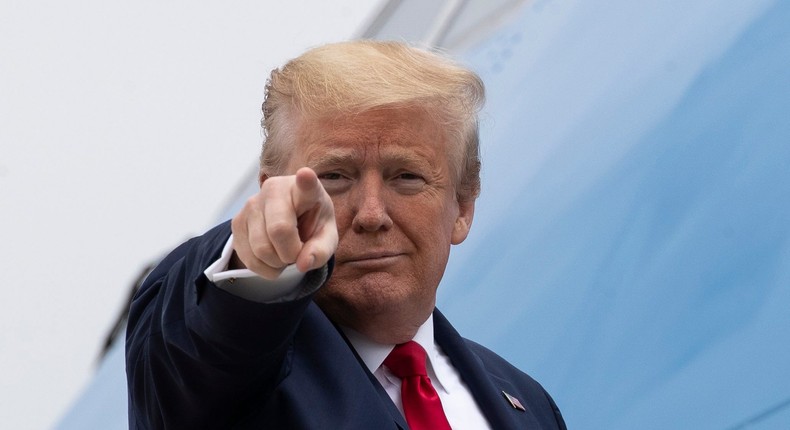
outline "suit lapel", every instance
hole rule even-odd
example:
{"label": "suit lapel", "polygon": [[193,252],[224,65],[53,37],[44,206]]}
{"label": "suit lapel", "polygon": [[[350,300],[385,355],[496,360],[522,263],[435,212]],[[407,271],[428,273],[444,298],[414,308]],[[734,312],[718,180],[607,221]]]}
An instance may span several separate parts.
{"label": "suit lapel", "polygon": [[439,311],[434,310],[434,329],[436,341],[450,359],[453,365],[461,376],[490,425],[493,429],[539,428],[539,424],[528,405],[524,404],[526,411],[522,411],[513,407],[504,396],[503,391],[511,394],[517,392],[511,383],[493,375],[488,371],[480,358],[468,347],[463,339]]}
{"label": "suit lapel", "polygon": [[340,335],[345,341],[357,360],[360,367],[366,374],[371,384],[375,389],[382,403],[386,408],[398,427],[402,430],[410,430],[403,416],[400,412],[378,380],[370,371],[351,343],[340,328],[335,325],[335,328]]}

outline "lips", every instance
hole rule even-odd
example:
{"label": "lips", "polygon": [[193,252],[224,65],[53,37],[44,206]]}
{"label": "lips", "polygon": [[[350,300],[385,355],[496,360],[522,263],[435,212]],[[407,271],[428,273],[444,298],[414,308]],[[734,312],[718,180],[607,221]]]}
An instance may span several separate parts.
{"label": "lips", "polygon": [[404,254],[399,252],[387,251],[381,251],[377,252],[368,252],[351,256],[339,257],[338,260],[341,263],[351,263],[358,262],[362,263],[367,262],[373,262],[386,260],[393,259]]}

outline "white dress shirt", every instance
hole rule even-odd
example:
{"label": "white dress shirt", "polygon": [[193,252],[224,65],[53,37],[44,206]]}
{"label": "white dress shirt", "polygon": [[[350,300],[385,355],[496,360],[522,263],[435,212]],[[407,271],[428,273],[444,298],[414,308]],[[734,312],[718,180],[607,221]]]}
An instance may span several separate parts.
{"label": "white dress shirt", "polygon": [[[481,430],[491,429],[466,385],[448,358],[434,340],[433,316],[431,315],[419,328],[413,339],[424,348],[427,354],[427,373],[440,398],[446,416],[452,428],[456,430]],[[245,299],[258,302],[272,302],[292,300],[300,296],[301,292],[298,287],[304,275],[292,266],[287,267],[277,280],[272,281],[264,279],[247,269],[237,270],[227,270],[233,249],[231,236],[223,249],[221,257],[204,271],[208,279],[220,288]],[[390,372],[383,362],[395,346],[376,343],[363,335],[349,328],[341,327],[345,334],[360,357],[385,390],[403,415],[401,395],[401,380]]]}
{"label": "white dress shirt", "polygon": [[[473,430],[490,428],[468,388],[448,358],[434,340],[433,316],[432,315],[421,325],[413,339],[424,348],[427,354],[427,372],[433,386],[440,398],[444,412],[452,428],[457,430],[466,429]],[[386,358],[395,346],[376,343],[359,333],[349,328],[341,327],[360,357],[385,390],[403,415],[403,408],[401,394],[401,379],[394,375],[390,371],[383,363]]]}

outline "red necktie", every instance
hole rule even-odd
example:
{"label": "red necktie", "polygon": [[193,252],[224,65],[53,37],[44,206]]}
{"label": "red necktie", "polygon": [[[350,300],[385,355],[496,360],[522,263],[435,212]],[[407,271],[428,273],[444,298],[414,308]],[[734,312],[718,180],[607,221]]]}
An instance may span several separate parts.
{"label": "red necktie", "polygon": [[397,345],[385,360],[384,363],[394,375],[402,379],[401,392],[404,413],[408,424],[412,430],[450,430],[451,428],[444,413],[439,396],[428,378],[426,368],[426,351],[413,340],[403,344]]}

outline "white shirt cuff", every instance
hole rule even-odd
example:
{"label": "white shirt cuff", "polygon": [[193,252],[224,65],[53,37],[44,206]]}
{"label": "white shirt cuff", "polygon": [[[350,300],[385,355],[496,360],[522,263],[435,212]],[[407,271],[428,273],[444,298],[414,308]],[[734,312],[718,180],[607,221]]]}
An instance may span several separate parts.
{"label": "white shirt cuff", "polygon": [[288,265],[276,280],[268,280],[261,277],[254,272],[248,269],[227,270],[233,251],[232,243],[233,239],[232,234],[225,245],[220,258],[210,265],[204,272],[207,278],[219,288],[230,293],[248,300],[263,303],[280,301],[289,299],[301,290],[299,287],[306,274],[297,270],[295,265]]}

